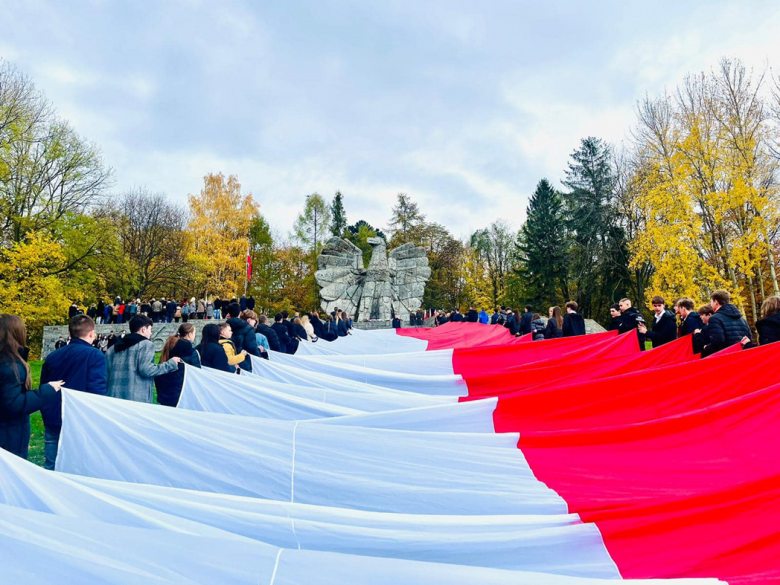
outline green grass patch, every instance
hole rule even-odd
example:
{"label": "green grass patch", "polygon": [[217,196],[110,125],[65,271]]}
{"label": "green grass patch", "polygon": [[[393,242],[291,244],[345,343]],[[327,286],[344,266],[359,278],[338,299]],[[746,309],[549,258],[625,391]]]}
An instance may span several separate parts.
{"label": "green grass patch", "polygon": [[[31,415],[30,419],[31,425],[31,433],[28,460],[42,467],[45,461],[44,450],[44,427],[40,410]],[[32,379],[32,387],[37,389],[40,385],[40,378],[43,361],[29,361]],[[158,363],[160,355],[158,352],[155,356],[155,362]],[[155,404],[157,400],[155,387],[154,396]]]}

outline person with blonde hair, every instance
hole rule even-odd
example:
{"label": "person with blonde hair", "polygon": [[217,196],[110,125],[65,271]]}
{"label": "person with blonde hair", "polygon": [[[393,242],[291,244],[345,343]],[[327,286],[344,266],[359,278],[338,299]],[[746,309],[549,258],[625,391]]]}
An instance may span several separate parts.
{"label": "person with blonde hair", "polygon": [[762,304],[761,314],[761,318],[756,324],[756,328],[758,332],[760,345],[766,345],[780,340],[780,297],[776,296],[771,296],[766,298]]}
{"label": "person with blonde hair", "polygon": [[307,336],[306,339],[313,342],[318,340],[314,330],[313,324],[311,323],[308,315],[303,315],[300,319],[301,324],[305,331]]}

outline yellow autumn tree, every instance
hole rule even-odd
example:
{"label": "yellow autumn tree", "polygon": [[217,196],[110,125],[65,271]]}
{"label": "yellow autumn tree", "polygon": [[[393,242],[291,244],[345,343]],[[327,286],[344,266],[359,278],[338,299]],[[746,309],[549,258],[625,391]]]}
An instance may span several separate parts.
{"label": "yellow autumn tree", "polygon": [[468,246],[464,246],[463,261],[460,269],[463,281],[463,297],[471,304],[478,308],[482,308],[487,309],[492,306],[491,298],[492,294],[492,283],[490,277],[486,268],[479,258],[476,250]]}
{"label": "yellow autumn tree", "polygon": [[245,280],[246,257],[249,244],[249,234],[252,224],[259,212],[259,206],[250,194],[242,194],[240,183],[234,174],[226,178],[222,173],[205,175],[203,188],[198,195],[189,195],[190,219],[188,229],[190,244],[189,260],[194,266],[202,296],[206,297],[216,295],[229,297],[242,292]]}
{"label": "yellow autumn tree", "polygon": [[60,244],[42,232],[31,232],[26,239],[6,249],[0,249],[0,313],[18,314],[25,322],[28,333],[28,341],[35,354],[39,350],[43,326],[67,322],[68,310],[73,298],[79,297],[79,292],[66,288],[58,273],[66,263],[66,257]]}

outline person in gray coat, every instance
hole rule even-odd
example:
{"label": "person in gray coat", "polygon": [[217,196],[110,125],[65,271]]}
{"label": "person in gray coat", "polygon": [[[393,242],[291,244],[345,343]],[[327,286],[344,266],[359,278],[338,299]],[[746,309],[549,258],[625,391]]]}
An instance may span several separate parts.
{"label": "person in gray coat", "polygon": [[108,369],[107,395],[123,399],[149,403],[153,403],[153,378],[177,370],[181,359],[176,356],[159,365],[154,364],[155,347],[150,340],[153,321],[146,316],[138,315],[131,319],[129,324],[130,334],[120,339],[106,354]]}

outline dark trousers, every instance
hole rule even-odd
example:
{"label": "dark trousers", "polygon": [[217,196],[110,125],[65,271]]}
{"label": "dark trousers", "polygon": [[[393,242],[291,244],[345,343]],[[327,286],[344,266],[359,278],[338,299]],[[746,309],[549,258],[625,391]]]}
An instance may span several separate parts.
{"label": "dark trousers", "polygon": [[58,450],[58,446],[61,429],[61,427],[45,427],[44,438],[44,451],[45,459],[44,468],[50,470],[54,470]]}

